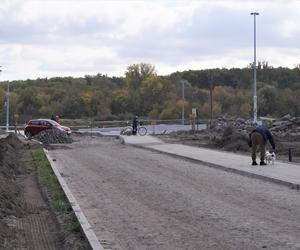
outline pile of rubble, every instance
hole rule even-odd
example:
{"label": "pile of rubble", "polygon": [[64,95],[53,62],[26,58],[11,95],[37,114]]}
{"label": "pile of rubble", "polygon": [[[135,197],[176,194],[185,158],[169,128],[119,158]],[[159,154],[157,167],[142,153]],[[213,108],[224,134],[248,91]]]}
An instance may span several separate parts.
{"label": "pile of rubble", "polygon": [[[296,133],[300,134],[300,117],[293,117],[289,114],[286,115],[278,119],[274,119],[264,118],[261,119],[264,125],[265,125],[270,128],[271,131],[277,133],[277,132],[282,134],[283,136],[287,133],[298,134]],[[228,118],[222,117],[217,119],[216,119],[212,125],[213,130],[214,129],[223,129],[229,126],[233,127],[240,130],[244,130],[248,131],[252,129],[256,126],[253,122],[253,120],[248,120],[241,118]]]}
{"label": "pile of rubble", "polygon": [[57,144],[72,143],[73,141],[73,140],[70,135],[68,135],[64,132],[57,129],[48,129],[50,130],[45,130],[34,136],[33,138],[43,143],[44,144]]}
{"label": "pile of rubble", "polygon": [[281,133],[283,135],[287,134],[285,133],[293,134],[297,135],[296,134],[300,135],[300,117],[292,117],[288,114],[279,119],[274,121],[272,124],[272,128],[270,130],[273,132]]}
{"label": "pile of rubble", "polygon": [[230,117],[232,118],[219,117],[221,118],[217,118],[212,125],[212,128],[216,128],[216,129],[220,128],[222,129],[229,126],[240,129],[244,129],[246,130],[251,129],[256,126],[255,125],[253,122],[253,120],[248,120],[241,118],[236,118]]}
{"label": "pile of rubble", "polygon": [[[209,133],[214,134],[213,141],[223,148],[227,150],[232,150],[232,148],[237,148],[243,147],[242,144],[247,141],[248,135],[256,126],[252,120],[248,120],[240,118],[226,118],[222,117],[215,120],[211,127]],[[277,149],[284,152],[293,147],[296,154],[300,154],[298,148],[300,141],[300,117],[293,117],[288,114],[278,119],[264,118],[261,119],[263,124],[269,128],[273,135],[276,143],[278,145]]]}
{"label": "pile of rubble", "polygon": [[[252,122],[254,121],[241,118],[230,118],[222,117],[215,120],[207,129],[196,131],[180,131],[168,134],[169,135],[159,135],[162,139],[170,143],[181,143],[196,146],[214,148],[237,152],[235,151],[249,152],[248,139],[249,141],[249,133],[254,130],[257,125]],[[290,149],[292,149],[293,157],[300,157],[300,117],[291,117],[290,115],[286,115],[278,119],[261,118],[263,125],[269,127],[274,137],[276,145],[276,152],[286,158]]]}

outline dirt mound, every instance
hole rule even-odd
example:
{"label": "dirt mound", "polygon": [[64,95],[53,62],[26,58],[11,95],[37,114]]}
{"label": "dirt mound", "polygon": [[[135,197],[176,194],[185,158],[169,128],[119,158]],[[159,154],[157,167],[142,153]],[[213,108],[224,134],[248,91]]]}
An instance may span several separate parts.
{"label": "dirt mound", "polygon": [[16,155],[19,148],[24,146],[15,135],[11,134],[9,136],[3,139],[0,139],[0,198],[1,202],[0,213],[0,218],[7,215],[14,214],[22,214],[21,204],[22,204],[20,197],[19,198],[20,189],[15,183],[17,176],[25,172],[16,161],[17,155]]}
{"label": "dirt mound", "polygon": [[19,166],[21,165],[17,163],[18,155],[18,149],[22,148],[23,144],[19,140],[14,134],[10,134],[5,138],[0,139],[0,199],[1,203],[0,210],[0,246],[5,243],[1,241],[5,238],[14,238],[17,231],[9,227],[1,220],[5,217],[10,216],[14,216],[21,217],[24,212],[23,199],[22,195],[21,188],[17,183],[17,178],[26,171]]}
{"label": "dirt mound", "polygon": [[41,146],[33,141],[26,141],[11,133],[7,137],[0,139],[0,249],[42,249],[46,250],[55,249],[89,249],[88,244],[83,236],[78,230],[77,220],[73,212],[69,211],[51,210],[58,204],[50,197],[56,195],[42,180],[40,175],[38,175],[38,169],[33,160],[31,150]]}
{"label": "dirt mound", "polygon": [[167,142],[172,143],[178,143],[196,146],[221,149],[221,150],[234,151],[245,151],[249,150],[248,143],[247,145],[248,140],[248,136],[249,132],[246,130],[231,126],[225,126],[225,124],[222,126],[216,126],[212,129],[208,129],[192,132],[194,131],[179,131],[164,135],[158,135],[161,139]]}
{"label": "dirt mound", "polygon": [[248,149],[248,132],[244,130],[239,130],[233,127],[230,126],[225,128],[222,132],[221,139],[212,141],[216,146],[217,147],[223,149],[227,151],[247,151]]}

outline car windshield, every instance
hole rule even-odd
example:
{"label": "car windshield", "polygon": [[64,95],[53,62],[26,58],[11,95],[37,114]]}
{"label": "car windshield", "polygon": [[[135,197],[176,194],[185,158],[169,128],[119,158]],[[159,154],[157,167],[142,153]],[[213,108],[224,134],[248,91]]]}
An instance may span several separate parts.
{"label": "car windshield", "polygon": [[50,120],[50,123],[55,126],[59,126],[60,124],[53,120]]}

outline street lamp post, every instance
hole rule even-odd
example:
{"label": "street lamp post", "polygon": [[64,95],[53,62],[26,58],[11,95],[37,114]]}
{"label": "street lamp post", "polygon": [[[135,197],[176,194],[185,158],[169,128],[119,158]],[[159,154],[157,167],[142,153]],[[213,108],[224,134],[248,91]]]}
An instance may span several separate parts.
{"label": "street lamp post", "polygon": [[211,77],[210,80],[210,129],[212,128],[213,112],[213,95],[212,97],[213,93],[213,85]]}
{"label": "street lamp post", "polygon": [[7,94],[6,103],[6,132],[10,131],[9,130],[9,104],[10,106],[9,101],[9,94],[10,90],[9,81],[7,83],[7,91],[6,96]]}
{"label": "street lamp post", "polygon": [[257,123],[257,102],[256,85],[256,15],[260,15],[259,14],[258,12],[253,12],[250,14],[254,16],[254,54],[253,71],[253,106],[253,122],[256,123]]}
{"label": "street lamp post", "polygon": [[184,81],[182,81],[182,102],[183,100],[182,109],[182,125],[184,125],[185,121],[184,123],[185,117],[184,119],[185,113],[184,115],[185,111],[185,100],[184,85]]}

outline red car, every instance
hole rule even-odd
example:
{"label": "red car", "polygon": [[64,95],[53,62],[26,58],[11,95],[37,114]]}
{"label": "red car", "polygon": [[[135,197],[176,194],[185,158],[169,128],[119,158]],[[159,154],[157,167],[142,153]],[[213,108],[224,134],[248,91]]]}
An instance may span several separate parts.
{"label": "red car", "polygon": [[68,127],[63,126],[56,122],[56,121],[49,119],[31,119],[26,125],[24,129],[24,133],[28,139],[35,135],[39,133],[44,130],[55,129],[62,131],[69,135],[71,134],[71,129]]}

